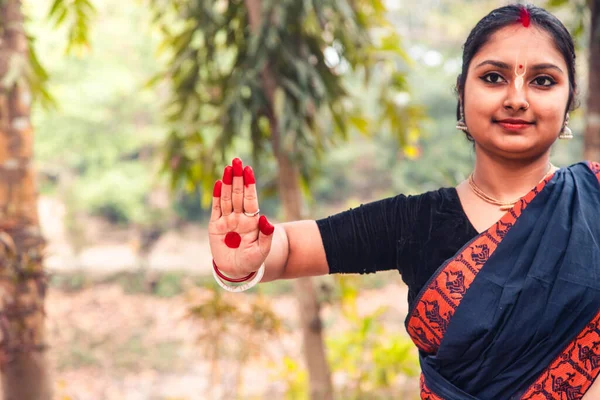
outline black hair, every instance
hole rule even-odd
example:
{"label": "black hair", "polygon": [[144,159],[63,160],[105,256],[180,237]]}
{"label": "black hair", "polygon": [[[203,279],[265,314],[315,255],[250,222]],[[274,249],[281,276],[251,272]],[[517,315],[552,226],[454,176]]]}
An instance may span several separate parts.
{"label": "black hair", "polygon": [[[576,69],[575,62],[576,56],[572,37],[560,20],[544,9],[530,4],[525,5],[517,4],[512,4],[495,9],[479,21],[470,33],[463,47],[463,60],[461,73],[458,77],[456,89],[459,97],[459,103],[457,107],[457,119],[460,119],[460,105],[463,99],[468,69],[471,61],[475,55],[490,39],[493,34],[503,28],[519,21],[523,7],[530,13],[530,23],[550,34],[557,48],[563,56],[567,65],[569,82],[569,98],[565,114],[576,107]],[[467,132],[467,139],[473,139]]]}

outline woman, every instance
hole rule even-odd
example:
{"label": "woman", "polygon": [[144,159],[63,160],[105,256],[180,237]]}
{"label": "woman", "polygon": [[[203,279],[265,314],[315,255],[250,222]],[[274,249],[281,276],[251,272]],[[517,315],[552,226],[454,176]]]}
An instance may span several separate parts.
{"label": "woman", "polygon": [[600,383],[594,382],[600,368],[600,165],[588,162],[557,170],[549,161],[550,149],[557,138],[569,138],[568,113],[573,107],[576,90],[574,47],[569,33],[555,17],[538,7],[512,5],[496,9],[477,24],[464,45],[462,72],[457,81],[459,97],[458,127],[474,142],[476,159],[472,175],[458,186],[408,197],[401,195],[372,203],[317,221],[299,221],[273,226],[259,212],[253,172],[238,159],[225,169],[223,180],[216,182],[209,230],[216,277],[226,287],[225,281],[253,282],[337,273],[367,273],[398,268],[409,288],[407,330],[419,349],[422,371],[421,388],[422,399],[600,399]]}

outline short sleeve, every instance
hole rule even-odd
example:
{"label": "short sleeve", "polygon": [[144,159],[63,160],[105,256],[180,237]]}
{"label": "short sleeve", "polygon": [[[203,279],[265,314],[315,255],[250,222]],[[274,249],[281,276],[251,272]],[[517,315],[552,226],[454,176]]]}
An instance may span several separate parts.
{"label": "short sleeve", "polygon": [[366,204],[316,221],[322,238],[330,273],[358,273],[363,274],[398,268],[397,251],[398,243],[402,242],[402,237],[410,226],[414,226],[415,212],[411,210],[409,197],[402,195],[396,196]]}

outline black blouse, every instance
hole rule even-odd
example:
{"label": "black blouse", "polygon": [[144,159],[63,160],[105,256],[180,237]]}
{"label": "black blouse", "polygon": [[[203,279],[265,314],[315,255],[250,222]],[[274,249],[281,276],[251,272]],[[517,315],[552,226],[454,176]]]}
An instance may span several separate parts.
{"label": "black blouse", "polygon": [[398,269],[409,289],[408,300],[410,306],[421,289],[442,263],[458,252],[464,245],[478,234],[464,212],[455,188],[444,188],[413,196],[400,195],[366,204],[317,221],[326,253],[330,273],[373,273],[384,270]]}

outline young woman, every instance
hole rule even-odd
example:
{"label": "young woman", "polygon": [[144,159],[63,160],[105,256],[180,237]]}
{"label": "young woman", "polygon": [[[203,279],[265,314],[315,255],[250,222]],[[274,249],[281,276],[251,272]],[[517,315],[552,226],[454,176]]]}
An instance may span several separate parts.
{"label": "young woman", "polygon": [[402,195],[381,200],[317,221],[299,221],[273,226],[259,212],[253,172],[238,159],[225,169],[223,180],[216,183],[209,231],[215,271],[219,281],[272,280],[337,273],[369,273],[397,268],[408,286],[410,311],[406,321],[407,330],[420,351],[422,399],[600,399],[600,383],[594,383],[600,369],[600,165],[589,161],[559,170],[549,162],[550,148],[557,138],[569,138],[568,112],[573,108],[576,88],[573,40],[563,25],[547,11],[533,6],[510,5],[493,11],[475,26],[464,45],[463,68],[457,82],[459,97],[458,127],[474,142],[476,159],[472,175],[458,186],[407,197]]}

